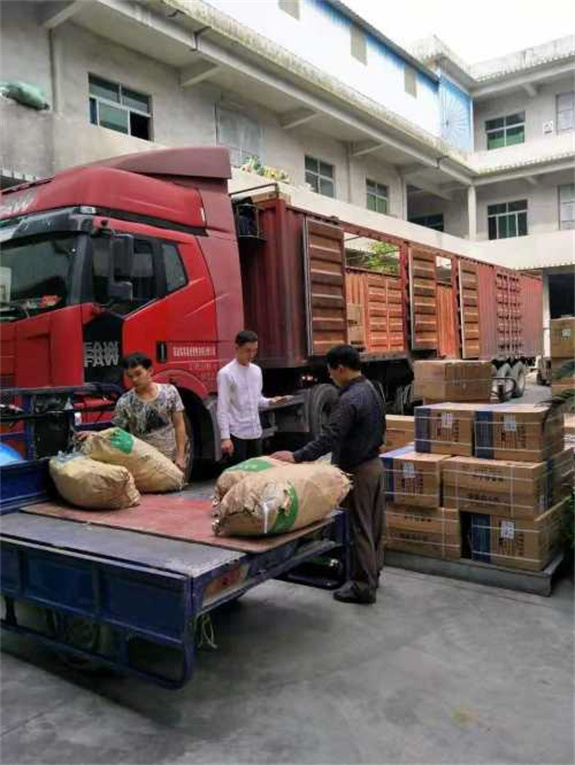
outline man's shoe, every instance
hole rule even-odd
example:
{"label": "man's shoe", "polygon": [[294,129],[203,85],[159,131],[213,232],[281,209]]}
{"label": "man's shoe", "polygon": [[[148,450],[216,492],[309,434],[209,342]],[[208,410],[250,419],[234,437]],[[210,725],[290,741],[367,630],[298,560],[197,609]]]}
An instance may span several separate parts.
{"label": "man's shoe", "polygon": [[372,604],[376,602],[376,597],[375,593],[362,593],[352,584],[350,585],[346,585],[334,593],[334,599],[340,602],[367,605]]}

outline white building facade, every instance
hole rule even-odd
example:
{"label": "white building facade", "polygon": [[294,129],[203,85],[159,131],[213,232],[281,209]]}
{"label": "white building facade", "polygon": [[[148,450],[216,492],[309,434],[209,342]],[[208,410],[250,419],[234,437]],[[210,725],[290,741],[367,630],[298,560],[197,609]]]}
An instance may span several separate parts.
{"label": "white building facade", "polygon": [[[2,97],[2,184],[11,184],[112,155],[169,146],[222,144],[228,146],[237,169],[253,158],[286,173],[292,185],[323,210],[345,206],[346,215],[367,216],[371,226],[452,251],[527,269],[555,268],[566,285],[573,275],[575,210],[575,46],[572,36],[470,68],[436,38],[420,42],[410,54],[336,0],[72,0],[53,2],[2,2],[2,79],[38,85],[51,108],[40,112]],[[232,188],[253,183],[253,177],[237,170]]]}

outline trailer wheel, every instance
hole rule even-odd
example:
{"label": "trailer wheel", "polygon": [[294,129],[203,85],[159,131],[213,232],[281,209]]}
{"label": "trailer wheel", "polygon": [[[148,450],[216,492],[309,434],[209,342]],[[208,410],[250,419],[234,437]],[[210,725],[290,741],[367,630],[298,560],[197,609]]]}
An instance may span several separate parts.
{"label": "trailer wheel", "polygon": [[315,438],[320,434],[327,423],[331,414],[338,400],[338,394],[335,386],[328,384],[321,384],[314,387],[311,391],[309,399],[309,413],[308,420],[312,437]]}
{"label": "trailer wheel", "polygon": [[516,384],[512,394],[512,398],[521,398],[524,394],[526,386],[526,370],[524,364],[521,362],[516,362],[512,368],[512,375]]}
{"label": "trailer wheel", "polygon": [[514,380],[511,365],[507,363],[502,364],[497,371],[496,392],[500,401],[508,401],[511,399],[514,388],[514,384],[510,381]]}

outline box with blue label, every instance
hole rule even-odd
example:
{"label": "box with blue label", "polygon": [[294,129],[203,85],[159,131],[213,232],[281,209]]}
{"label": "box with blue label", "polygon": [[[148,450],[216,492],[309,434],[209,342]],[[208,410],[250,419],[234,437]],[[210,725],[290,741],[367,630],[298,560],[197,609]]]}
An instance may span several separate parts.
{"label": "box with blue label", "polygon": [[570,500],[566,498],[534,520],[511,519],[492,514],[461,512],[463,542],[462,556],[501,567],[539,571],[545,568],[562,548],[562,527]]}
{"label": "box with blue label", "polygon": [[449,402],[415,407],[415,443],[416,451],[420,453],[437,454],[452,456],[473,456],[473,431],[475,412],[477,404]]}
{"label": "box with blue label", "polygon": [[506,518],[534,520],[570,493],[573,487],[574,466],[573,449],[568,448],[545,462],[537,463],[457,457],[448,459],[443,465],[443,506],[462,511],[493,514]]}
{"label": "box with blue label", "polygon": [[514,404],[499,404],[476,406],[474,430],[474,454],[478,458],[527,462],[543,462],[562,451],[564,447],[564,426],[563,415],[555,413],[548,415],[548,407],[544,405]]}
{"label": "box with blue label", "polygon": [[441,505],[441,463],[446,460],[446,456],[431,454],[420,454],[414,451],[412,446],[407,446],[383,454],[381,458],[384,466],[386,497],[388,501],[398,504],[419,507],[436,508]]}

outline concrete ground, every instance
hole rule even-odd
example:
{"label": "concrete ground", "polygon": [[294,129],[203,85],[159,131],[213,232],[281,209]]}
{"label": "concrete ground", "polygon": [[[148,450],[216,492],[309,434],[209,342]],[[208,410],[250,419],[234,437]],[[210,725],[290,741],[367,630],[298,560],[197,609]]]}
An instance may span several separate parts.
{"label": "concrete ground", "polygon": [[565,577],[549,599],[387,568],[375,607],[338,605],[327,592],[275,582],[264,584],[213,617],[217,649],[200,650],[195,676],[182,691],[170,691],[112,674],[86,676],[67,667],[50,653],[11,635],[3,637],[1,704],[1,760],[4,765],[24,763],[178,765],[185,763],[498,763],[573,763],[575,756],[573,736],[574,696],[573,580]]}

